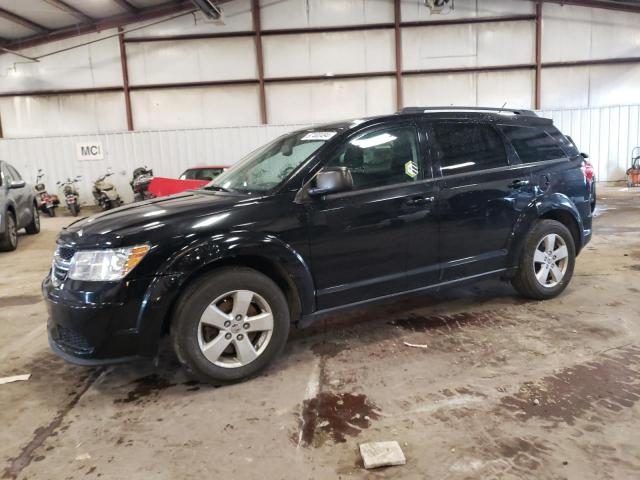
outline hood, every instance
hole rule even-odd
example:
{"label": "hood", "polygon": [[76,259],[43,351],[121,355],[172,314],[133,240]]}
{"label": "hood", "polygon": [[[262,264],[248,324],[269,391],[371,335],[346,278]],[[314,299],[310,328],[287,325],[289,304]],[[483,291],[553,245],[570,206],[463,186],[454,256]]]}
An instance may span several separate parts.
{"label": "hood", "polygon": [[257,198],[244,195],[221,192],[186,192],[177,195],[131,204],[99,214],[84,218],[66,227],[60,234],[60,241],[65,244],[86,247],[116,247],[123,244],[130,244],[129,240],[137,242],[157,239],[167,228],[173,232],[195,227],[201,224],[208,226],[213,224],[222,215],[230,210],[233,206],[248,200],[255,201]]}

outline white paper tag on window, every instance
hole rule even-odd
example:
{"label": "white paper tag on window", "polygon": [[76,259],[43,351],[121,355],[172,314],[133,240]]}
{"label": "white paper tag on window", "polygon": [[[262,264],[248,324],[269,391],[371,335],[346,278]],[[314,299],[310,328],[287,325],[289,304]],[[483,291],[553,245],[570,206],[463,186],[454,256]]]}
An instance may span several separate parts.
{"label": "white paper tag on window", "polygon": [[306,140],[312,140],[316,141],[321,140],[326,141],[332,138],[337,132],[335,131],[317,131],[313,132],[310,132],[300,139],[303,141]]}

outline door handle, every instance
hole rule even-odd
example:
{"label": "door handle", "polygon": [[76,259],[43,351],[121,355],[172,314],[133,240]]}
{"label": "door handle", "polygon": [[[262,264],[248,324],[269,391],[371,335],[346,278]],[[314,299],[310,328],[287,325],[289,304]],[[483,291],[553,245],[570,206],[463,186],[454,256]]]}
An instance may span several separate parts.
{"label": "door handle", "polygon": [[435,200],[435,197],[431,196],[432,197],[415,196],[417,197],[412,197],[406,200],[404,204],[411,206],[417,206],[426,204],[431,203]]}
{"label": "door handle", "polygon": [[516,180],[515,180],[511,183],[509,185],[510,188],[519,188],[527,185],[531,182],[528,180],[518,179]]}

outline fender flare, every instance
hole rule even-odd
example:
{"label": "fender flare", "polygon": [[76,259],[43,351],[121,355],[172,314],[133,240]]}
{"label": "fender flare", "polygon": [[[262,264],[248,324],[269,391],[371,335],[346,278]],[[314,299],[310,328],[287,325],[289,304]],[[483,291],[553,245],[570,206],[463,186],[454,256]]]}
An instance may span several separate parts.
{"label": "fender flare", "polygon": [[179,249],[167,261],[150,283],[146,291],[137,320],[137,330],[141,337],[141,356],[154,356],[157,351],[157,341],[176,301],[190,282],[213,268],[218,264],[236,259],[249,258],[260,259],[275,266],[287,276],[287,282],[297,291],[301,316],[315,311],[315,288],[310,269],[301,254],[277,237],[267,233],[242,231],[216,235],[203,239],[199,239]]}
{"label": "fender flare", "polygon": [[517,266],[520,257],[520,253],[528,232],[536,221],[554,212],[568,213],[574,222],[577,229],[576,253],[578,253],[584,244],[584,227],[581,217],[577,208],[570,198],[563,194],[559,193],[554,193],[550,195],[537,197],[523,210],[516,223],[511,233],[507,251],[509,252],[507,266],[512,267]]}

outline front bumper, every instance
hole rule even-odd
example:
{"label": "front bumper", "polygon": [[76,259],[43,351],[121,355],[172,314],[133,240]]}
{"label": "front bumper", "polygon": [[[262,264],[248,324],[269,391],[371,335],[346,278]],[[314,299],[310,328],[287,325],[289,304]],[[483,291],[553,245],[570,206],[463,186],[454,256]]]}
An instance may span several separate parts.
{"label": "front bumper", "polygon": [[157,348],[157,337],[153,340],[156,344],[149,348],[150,339],[148,332],[141,331],[140,324],[145,303],[145,294],[151,280],[135,280],[113,283],[67,281],[56,288],[48,275],[43,282],[42,288],[48,312],[48,330],[49,340],[52,350],[67,361],[83,365],[96,365],[129,361]]}

